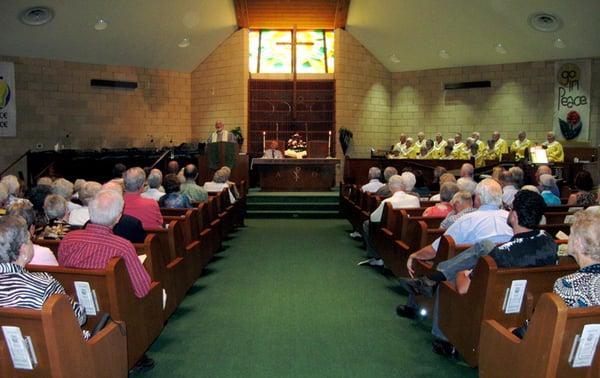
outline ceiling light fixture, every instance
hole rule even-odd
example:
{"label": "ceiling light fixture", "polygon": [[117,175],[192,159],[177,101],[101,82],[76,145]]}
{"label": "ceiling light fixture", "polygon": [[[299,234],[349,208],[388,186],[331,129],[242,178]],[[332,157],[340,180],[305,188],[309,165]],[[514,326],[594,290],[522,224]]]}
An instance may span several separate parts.
{"label": "ceiling light fixture", "polygon": [[102,31],[106,29],[108,27],[108,23],[103,19],[100,18],[95,24],[94,27],[94,29],[98,31]]}
{"label": "ceiling light fixture", "polygon": [[183,38],[177,45],[178,47],[182,48],[186,48],[191,45],[189,44],[191,43],[189,39],[187,38]]}
{"label": "ceiling light fixture", "polygon": [[440,50],[438,55],[443,59],[449,59],[450,57],[450,55],[448,51],[444,49],[443,49],[441,50]]}
{"label": "ceiling light fixture", "polygon": [[542,32],[554,32],[560,29],[563,25],[562,20],[556,15],[544,12],[536,12],[538,13],[531,14],[528,18],[528,22],[531,27],[536,30]]}
{"label": "ceiling light fixture", "polygon": [[564,41],[559,37],[553,43],[555,48],[562,49],[566,47],[566,45]]}
{"label": "ceiling light fixture", "polygon": [[400,59],[395,55],[397,54],[393,54],[389,56],[390,61],[394,63],[400,63]]}
{"label": "ceiling light fixture", "polygon": [[499,54],[506,54],[507,52],[506,48],[500,43],[498,43],[495,48],[496,52]]}
{"label": "ceiling light fixture", "polygon": [[20,13],[19,18],[21,22],[29,26],[40,26],[45,24],[49,22],[53,19],[54,15],[53,10],[47,7],[38,6],[25,9]]}

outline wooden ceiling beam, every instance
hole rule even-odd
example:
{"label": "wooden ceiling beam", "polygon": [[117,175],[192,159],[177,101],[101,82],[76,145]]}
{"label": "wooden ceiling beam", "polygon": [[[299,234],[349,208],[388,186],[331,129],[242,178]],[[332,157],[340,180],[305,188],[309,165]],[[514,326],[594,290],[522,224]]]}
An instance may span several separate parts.
{"label": "wooden ceiling beam", "polygon": [[235,12],[236,14],[237,24],[239,28],[249,28],[248,4],[248,0],[234,0]]}
{"label": "wooden ceiling beam", "polygon": [[345,29],[347,21],[350,0],[338,0],[337,3],[334,20],[334,29],[340,28]]}

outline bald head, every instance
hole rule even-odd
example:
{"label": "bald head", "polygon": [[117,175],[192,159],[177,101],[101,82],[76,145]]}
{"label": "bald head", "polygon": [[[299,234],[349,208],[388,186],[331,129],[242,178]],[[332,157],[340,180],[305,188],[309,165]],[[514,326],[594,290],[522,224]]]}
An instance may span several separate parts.
{"label": "bald head", "polygon": [[464,163],[461,167],[460,174],[461,177],[469,178],[473,178],[474,172],[474,167],[472,164],[468,163]]}
{"label": "bald head", "polygon": [[173,173],[171,174],[177,174],[179,171],[179,163],[176,161],[174,160],[170,160],[167,166],[167,174]]}

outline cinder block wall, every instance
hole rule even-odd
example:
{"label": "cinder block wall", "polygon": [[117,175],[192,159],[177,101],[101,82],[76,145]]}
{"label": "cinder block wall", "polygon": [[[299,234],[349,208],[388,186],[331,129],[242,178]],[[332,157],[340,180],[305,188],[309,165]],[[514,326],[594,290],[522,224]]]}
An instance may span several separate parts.
{"label": "cinder block wall", "polygon": [[[4,169],[10,162],[29,149],[52,149],[56,143],[62,143],[66,148],[141,147],[168,145],[171,139],[174,145],[190,140],[191,134],[190,93],[191,73],[133,67],[88,64],[51,60],[0,56],[0,61],[15,62],[16,99],[17,103],[17,138],[3,138],[0,153],[0,168]],[[138,88],[134,90],[95,88],[90,86],[90,79],[128,80],[138,82]],[[9,172],[25,171],[25,164],[20,164]],[[149,141],[154,138],[154,144]]]}
{"label": "cinder block wall", "polygon": [[191,92],[191,136],[196,139],[206,140],[213,130],[216,120],[222,120],[228,130],[241,127],[246,141],[247,139],[248,99],[248,29],[241,29],[234,33],[207,57],[191,74],[192,87]]}
{"label": "cinder block wall", "polygon": [[[428,138],[433,138],[436,132],[442,132],[445,138],[453,137],[455,132],[462,132],[464,137],[474,131],[480,131],[484,140],[490,139],[494,130],[498,130],[505,139],[512,141],[522,129],[526,131],[531,140],[543,142],[553,126],[554,92],[554,61],[549,61],[466,67],[393,73],[393,85],[391,105],[391,142],[395,141],[401,132],[415,136],[418,131],[423,130]],[[592,60],[592,75],[590,129],[591,146],[600,144],[598,129],[600,125],[600,58]],[[443,83],[472,81],[491,80],[491,88],[447,91],[442,90]]]}

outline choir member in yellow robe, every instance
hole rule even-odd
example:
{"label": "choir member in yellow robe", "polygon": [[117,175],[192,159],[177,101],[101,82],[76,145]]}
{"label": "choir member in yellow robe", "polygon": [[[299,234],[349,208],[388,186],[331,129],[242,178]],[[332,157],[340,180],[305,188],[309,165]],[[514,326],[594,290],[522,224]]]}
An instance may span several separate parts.
{"label": "choir member in yellow robe", "polygon": [[424,146],[420,148],[420,153],[417,158],[420,159],[435,159],[434,155],[433,144],[433,140],[429,139],[427,139]]}
{"label": "choir member in yellow robe", "polygon": [[454,159],[463,159],[464,157],[464,152],[465,144],[462,140],[462,135],[460,132],[455,134],[452,155]]}
{"label": "choir member in yellow robe", "polygon": [[415,142],[415,144],[419,150],[419,152],[422,147],[426,147],[426,142],[425,135],[423,132],[419,132],[417,135],[417,139]]}
{"label": "choir member in yellow robe", "polygon": [[488,150],[488,146],[485,142],[480,139],[480,133],[478,132],[473,132],[471,137],[474,139],[475,143],[478,147],[478,154],[484,156],[486,155]]}
{"label": "choir member in yellow robe", "polygon": [[392,152],[396,155],[402,155],[406,153],[406,144],[407,136],[403,133],[400,134],[399,142],[395,144],[392,150]]}
{"label": "choir member in yellow robe", "polygon": [[497,131],[495,131],[492,136],[493,146],[487,154],[486,160],[501,160],[503,155],[507,154],[509,150],[508,144],[505,140],[500,137],[500,133]]}
{"label": "choir member in yellow robe", "polygon": [[554,132],[548,132],[547,137],[547,142],[544,142],[542,146],[546,149],[546,152],[549,162],[564,162],[564,153],[562,145],[556,140]]}
{"label": "choir member in yellow robe", "polygon": [[438,159],[445,155],[444,150],[447,144],[447,143],[443,138],[442,134],[441,133],[437,133],[435,137],[433,148],[432,156],[434,159]]}
{"label": "choir member in yellow robe", "polygon": [[413,139],[411,138],[407,138],[406,143],[406,151],[404,154],[400,155],[401,158],[412,159],[416,159],[418,154],[419,154],[420,150],[415,144]]}
{"label": "choir member in yellow robe", "polygon": [[518,139],[513,142],[510,149],[515,155],[515,161],[522,161],[525,157],[525,151],[532,146],[532,142],[526,138],[526,133],[527,132],[523,131],[518,134]]}

